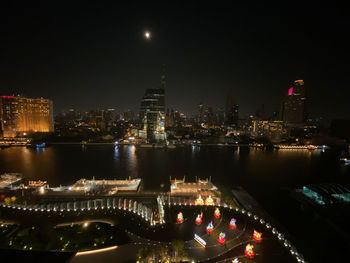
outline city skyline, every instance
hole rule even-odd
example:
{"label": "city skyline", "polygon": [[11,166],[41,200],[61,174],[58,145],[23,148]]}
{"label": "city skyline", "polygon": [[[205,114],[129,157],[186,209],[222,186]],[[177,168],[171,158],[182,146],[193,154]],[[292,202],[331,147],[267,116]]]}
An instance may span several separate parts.
{"label": "city skyline", "polygon": [[[345,98],[349,95],[345,78],[346,44],[343,38],[343,31],[345,18],[340,8],[331,7],[314,9],[310,14],[308,6],[301,10],[291,6],[284,8],[264,8],[258,4],[249,8],[242,5],[226,11],[219,9],[215,13],[207,9],[170,10],[165,8],[163,13],[153,9],[106,9],[99,6],[95,9],[87,7],[77,13],[72,9],[47,9],[45,13],[33,8],[30,13],[17,9],[7,9],[2,18],[6,41],[0,45],[7,51],[1,63],[1,77],[2,95],[21,93],[29,97],[45,97],[54,101],[56,115],[61,109],[76,108],[85,110],[101,108],[133,109],[136,113],[145,89],[158,87],[162,64],[167,64],[167,87],[166,108],[174,108],[191,115],[196,113],[199,102],[217,108],[223,108],[227,94],[232,94],[240,108],[240,115],[252,114],[264,103],[266,112],[278,111],[281,103],[294,79],[303,79],[309,97],[311,98],[309,112],[316,116],[332,118],[346,118],[349,114]],[[152,38],[146,39],[144,35],[145,30],[150,30]],[[298,10],[296,17],[291,16]],[[328,108],[324,107],[326,100]]]}

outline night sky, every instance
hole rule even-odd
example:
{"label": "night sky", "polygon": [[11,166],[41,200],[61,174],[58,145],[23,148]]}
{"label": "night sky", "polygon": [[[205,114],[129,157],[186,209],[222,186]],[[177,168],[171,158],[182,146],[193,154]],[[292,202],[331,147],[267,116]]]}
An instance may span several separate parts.
{"label": "night sky", "polygon": [[[331,118],[350,118],[349,99],[350,95],[349,82],[349,42],[346,38],[349,33],[349,20],[346,9],[341,6],[329,5],[305,6],[294,2],[287,6],[265,6],[261,4],[238,5],[231,7],[170,6],[162,8],[158,6],[122,8],[118,6],[94,6],[78,5],[67,8],[2,8],[0,12],[1,32],[0,89],[2,95],[23,94],[29,97],[43,97],[53,99],[56,114],[62,109],[73,108],[81,110],[115,108],[119,111],[127,109],[138,110],[141,98],[146,88],[160,86],[161,65],[166,64],[167,78],[166,105],[189,114],[196,113],[199,101],[214,108],[224,107],[227,93],[232,94],[240,106],[240,115],[252,114],[264,103],[267,113],[279,110],[281,101],[293,80],[303,78],[308,96],[310,115]],[[144,30],[149,30],[153,37],[149,40],[145,39]]]}

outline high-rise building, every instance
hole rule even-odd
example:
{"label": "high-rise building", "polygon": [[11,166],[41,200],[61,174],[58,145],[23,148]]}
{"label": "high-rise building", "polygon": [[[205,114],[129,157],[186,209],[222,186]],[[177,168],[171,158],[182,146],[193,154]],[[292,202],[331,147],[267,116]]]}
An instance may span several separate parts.
{"label": "high-rise building", "polygon": [[226,115],[226,125],[232,127],[237,127],[238,125],[238,121],[239,115],[238,117],[239,108],[238,104],[235,103],[233,96],[229,95],[227,95],[226,102],[226,107],[225,111]]}
{"label": "high-rise building", "polygon": [[296,125],[303,125],[306,118],[306,96],[304,84],[304,80],[295,80],[292,86],[288,90],[288,95],[282,103],[281,112],[281,117],[282,121],[286,122],[286,124],[291,126]]}
{"label": "high-rise building", "polygon": [[28,133],[39,132],[54,132],[53,117],[53,104],[51,100],[40,98],[26,98],[18,96],[0,96],[0,126],[3,137],[9,137],[22,136]]}
{"label": "high-rise building", "polygon": [[163,70],[161,78],[161,87],[157,88],[146,89],[145,94],[142,99],[140,109],[140,118],[142,125],[139,135],[142,138],[146,139],[150,142],[163,142],[165,139],[165,92],[166,80],[164,66],[163,64]]}
{"label": "high-rise building", "polygon": [[199,113],[198,120],[199,124],[202,124],[204,121],[204,106],[202,102],[200,102],[198,108],[199,106]]}

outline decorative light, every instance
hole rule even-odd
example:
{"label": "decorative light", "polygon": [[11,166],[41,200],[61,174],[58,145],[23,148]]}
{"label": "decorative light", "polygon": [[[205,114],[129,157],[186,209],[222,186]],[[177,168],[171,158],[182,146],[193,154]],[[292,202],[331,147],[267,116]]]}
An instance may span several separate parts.
{"label": "decorative light", "polygon": [[213,231],[213,226],[212,221],[211,221],[206,228],[206,232],[209,234],[211,234]]}
{"label": "decorative light", "polygon": [[199,195],[199,196],[195,201],[195,205],[203,205],[204,203],[203,198],[202,200],[201,195]]}
{"label": "decorative light", "polygon": [[250,244],[247,244],[247,245],[244,252],[246,256],[246,257],[251,259],[254,258],[255,254],[254,256],[254,252],[253,250],[254,246]]}
{"label": "decorative light", "polygon": [[220,218],[221,215],[220,212],[219,208],[216,208],[214,212],[215,219],[216,218]]}
{"label": "decorative light", "polygon": [[225,237],[226,237],[225,233],[221,232],[219,235],[218,239],[218,243],[222,245],[224,245],[225,241]]}
{"label": "decorative light", "polygon": [[259,242],[263,241],[262,240],[262,233],[255,230],[254,229],[253,237],[254,241]]}
{"label": "decorative light", "polygon": [[203,213],[199,214],[198,214],[196,219],[195,222],[198,226],[199,225],[202,223],[202,215]]}
{"label": "decorative light", "polygon": [[232,218],[230,221],[229,226],[231,229],[236,229],[237,225],[236,224],[236,219]]}
{"label": "decorative light", "polygon": [[182,222],[183,224],[183,220],[184,221],[182,212],[179,212],[177,216],[177,222],[181,224]]}
{"label": "decorative light", "polygon": [[205,204],[208,205],[214,205],[214,201],[211,196],[210,196],[206,198]]}

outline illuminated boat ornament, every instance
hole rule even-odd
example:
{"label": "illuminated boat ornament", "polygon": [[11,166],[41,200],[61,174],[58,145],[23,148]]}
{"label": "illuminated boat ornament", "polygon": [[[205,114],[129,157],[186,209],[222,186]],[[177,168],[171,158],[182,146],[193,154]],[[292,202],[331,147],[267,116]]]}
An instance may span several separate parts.
{"label": "illuminated boat ornament", "polygon": [[215,208],[214,214],[215,218],[220,218],[221,215],[220,212],[219,208]]}
{"label": "illuminated boat ornament", "polygon": [[182,212],[179,212],[177,216],[177,222],[179,223],[183,223],[183,221],[184,221]]}
{"label": "illuminated boat ornament", "polygon": [[213,231],[213,226],[212,221],[211,221],[206,228],[206,232],[209,234],[211,234]]}
{"label": "illuminated boat ornament", "polygon": [[236,229],[237,225],[236,224],[236,219],[232,218],[230,221],[229,226],[231,229]]}
{"label": "illuminated boat ornament", "polygon": [[199,196],[195,201],[195,205],[203,205],[204,203],[204,202],[200,195]]}
{"label": "illuminated boat ornament", "polygon": [[256,232],[258,231],[254,230],[253,237],[254,241],[259,242],[263,241],[262,240],[262,233],[260,232]]}
{"label": "illuminated boat ornament", "polygon": [[198,226],[199,225],[202,223],[202,213],[200,214],[198,214],[196,219],[195,222]]}
{"label": "illuminated boat ornament", "polygon": [[218,239],[218,243],[222,245],[224,245],[225,241],[225,237],[226,237],[225,233],[221,232],[219,235]]}
{"label": "illuminated boat ornament", "polygon": [[253,250],[254,246],[249,244],[247,244],[247,245],[244,252],[246,256],[246,257],[251,259],[254,258],[255,254],[254,256],[254,252]]}

